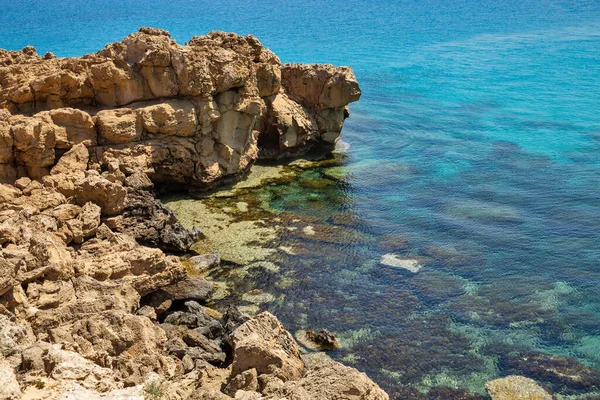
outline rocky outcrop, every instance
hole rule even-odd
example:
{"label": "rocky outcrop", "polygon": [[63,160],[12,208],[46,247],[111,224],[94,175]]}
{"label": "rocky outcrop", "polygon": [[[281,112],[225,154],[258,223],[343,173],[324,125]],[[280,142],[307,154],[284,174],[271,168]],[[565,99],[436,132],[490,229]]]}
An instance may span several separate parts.
{"label": "rocky outcrop", "polygon": [[204,187],[241,177],[258,158],[280,158],[306,150],[315,144],[333,146],[348,115],[347,104],[358,99],[361,92],[350,68],[327,65],[284,65],[254,37],[214,32],[179,46],[167,32],[146,27],[92,55],[60,60],[49,53],[41,58],[31,46],[17,52],[0,50],[0,398],[70,399],[74,398],[263,399],[385,399],[389,398],[362,373],[332,361],[321,366],[307,366],[295,341],[273,314],[263,313],[252,320],[232,306],[222,315],[206,306],[216,288],[198,274],[221,261],[218,253],[191,257],[185,267],[179,259],[162,251],[185,252],[204,235],[198,229],[186,230],[177,221],[177,216],[154,198],[156,187]]}
{"label": "rocky outcrop", "polygon": [[[119,42],[107,45],[102,51],[78,58],[39,57],[31,47],[17,52],[0,51],[0,182],[12,182],[22,176],[40,178],[48,174],[61,154],[79,143],[89,149],[91,168],[98,172],[119,172],[127,176],[144,171],[155,183],[183,186],[204,186],[243,174],[258,157],[276,158],[300,152],[317,143],[331,145],[338,139],[345,119],[349,114],[346,105],[360,98],[360,89],[350,68],[327,65],[281,64],[277,57],[254,37],[216,32],[193,38],[184,46],[177,44],[166,31],[144,28]],[[63,165],[56,172],[65,172]]]}

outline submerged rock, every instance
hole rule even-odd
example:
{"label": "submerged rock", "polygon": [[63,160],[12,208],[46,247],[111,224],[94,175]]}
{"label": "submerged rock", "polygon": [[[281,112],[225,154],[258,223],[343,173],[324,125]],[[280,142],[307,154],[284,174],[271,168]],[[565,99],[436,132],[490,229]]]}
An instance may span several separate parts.
{"label": "submerged rock", "polygon": [[572,357],[564,357],[541,353],[533,352],[529,352],[513,356],[506,356],[501,358],[498,363],[500,370],[506,373],[522,375],[526,377],[532,378],[548,386],[556,392],[570,394],[576,394],[600,390],[600,370],[595,368],[584,365]]}
{"label": "submerged rock", "polygon": [[552,400],[552,396],[536,383],[534,380],[520,376],[510,376],[503,378],[494,380],[486,383],[485,386],[492,400]]}
{"label": "submerged rock", "polygon": [[312,349],[322,349],[329,350],[342,347],[341,346],[335,335],[326,330],[313,331],[314,330],[300,331],[296,333],[296,337],[299,342],[306,347]]}
{"label": "submerged rock", "polygon": [[396,254],[389,253],[382,256],[380,260],[381,264],[393,267],[407,270],[413,273],[419,272],[423,266],[420,260],[407,258]]}

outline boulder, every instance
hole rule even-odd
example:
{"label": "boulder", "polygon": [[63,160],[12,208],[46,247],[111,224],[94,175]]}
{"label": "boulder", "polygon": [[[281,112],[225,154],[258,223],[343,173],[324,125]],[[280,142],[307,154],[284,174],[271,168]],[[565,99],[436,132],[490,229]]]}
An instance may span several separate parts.
{"label": "boulder", "polygon": [[210,298],[214,291],[213,285],[202,277],[194,276],[188,276],[187,278],[172,285],[167,286],[162,289],[168,293],[171,296],[172,300],[181,300],[188,299],[200,301],[206,301]]}
{"label": "boulder", "polygon": [[69,174],[73,172],[86,170],[89,158],[89,153],[86,146],[82,143],[75,145],[61,157],[57,163],[51,170],[51,174],[55,175],[57,174],[64,173]]}
{"label": "boulder", "polygon": [[120,213],[125,208],[125,198],[127,191],[121,184],[112,182],[99,176],[91,175],[76,183],[74,194],[77,204],[81,206],[89,202],[93,202],[100,207],[102,215],[110,216]]}
{"label": "boulder", "polygon": [[301,357],[299,348],[290,333],[286,331],[276,317],[267,312],[263,312],[253,319],[249,320],[237,328],[233,333],[231,339],[231,344],[233,348],[233,359],[231,377],[234,378],[239,374],[252,369],[256,370],[258,375],[267,374],[275,375],[283,381],[300,379],[303,375],[305,367],[304,362]]}
{"label": "boulder", "polygon": [[220,265],[221,260],[218,252],[211,253],[195,256],[189,258],[187,263],[188,267],[197,272],[200,273]]}
{"label": "boulder", "polygon": [[121,109],[105,110],[99,111],[96,115],[96,120],[101,143],[107,143],[116,144],[132,142],[141,139],[142,133],[142,125],[140,117],[131,108],[119,108]]}

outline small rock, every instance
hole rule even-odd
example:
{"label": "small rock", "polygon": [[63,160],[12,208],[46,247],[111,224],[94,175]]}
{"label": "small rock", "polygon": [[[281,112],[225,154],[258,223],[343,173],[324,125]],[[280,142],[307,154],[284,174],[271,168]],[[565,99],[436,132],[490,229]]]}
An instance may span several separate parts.
{"label": "small rock", "polygon": [[155,309],[150,306],[145,305],[139,308],[136,313],[138,315],[146,317],[152,320],[152,321],[156,321],[157,317],[157,315]]}
{"label": "small rock", "polygon": [[319,332],[311,331],[306,331],[306,338],[315,344],[319,347],[325,349],[336,349],[340,347],[340,345],[337,339],[334,334],[322,328]]}
{"label": "small rock", "polygon": [[181,359],[186,355],[188,351],[188,347],[182,339],[178,338],[173,338],[168,340],[165,344],[165,349],[168,353],[172,354]]}
{"label": "small rock", "polygon": [[258,378],[256,369],[250,369],[238,375],[229,381],[223,392],[231,396],[235,396],[237,391],[241,390],[255,392],[258,390]]}
{"label": "small rock", "polygon": [[125,186],[130,187],[137,190],[151,190],[154,186],[152,182],[148,176],[143,172],[136,172],[125,179]]}
{"label": "small rock", "polygon": [[186,355],[185,354],[181,360],[185,373],[187,373],[194,369],[195,368],[195,364],[193,359],[187,354]]}
{"label": "small rock", "polygon": [[398,255],[389,253],[382,256],[380,260],[381,264],[393,267],[407,270],[413,273],[419,272],[423,266],[420,264],[419,260],[415,259],[408,259]]}
{"label": "small rock", "polygon": [[190,268],[197,272],[202,272],[220,265],[221,260],[220,256],[221,255],[217,252],[210,253],[191,257],[188,261],[188,264]]}
{"label": "small rock", "polygon": [[23,190],[24,189],[31,183],[31,179],[27,177],[22,177],[15,181],[14,186],[15,186],[19,189]]}

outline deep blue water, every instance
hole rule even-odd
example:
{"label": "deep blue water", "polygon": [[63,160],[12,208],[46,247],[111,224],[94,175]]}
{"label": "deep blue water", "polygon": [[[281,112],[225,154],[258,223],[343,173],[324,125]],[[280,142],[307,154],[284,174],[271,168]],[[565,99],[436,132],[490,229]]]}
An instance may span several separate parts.
{"label": "deep blue water", "polygon": [[[344,141],[350,145],[345,164],[348,170],[337,211],[347,211],[363,220],[363,230],[376,237],[405,236],[408,246],[398,251],[435,260],[414,276],[380,268],[356,277],[364,260],[356,261],[360,246],[333,253],[319,268],[347,272],[338,289],[360,294],[355,309],[342,307],[347,298],[333,299],[326,306],[342,310],[336,318],[316,307],[306,311],[312,324],[357,330],[367,325],[376,339],[357,346],[353,357],[339,356],[376,377],[387,388],[408,383],[421,388],[443,384],[480,392],[484,379],[508,373],[503,367],[507,354],[529,351],[575,357],[587,366],[600,366],[600,1],[521,0],[293,1],[102,1],[0,0],[0,48],[19,49],[28,44],[63,57],[93,52],[143,26],[167,28],[180,43],[214,29],[254,34],[285,61],[342,63],[354,69],[364,94],[351,108],[352,115],[344,130]],[[318,279],[302,284],[308,298],[321,290],[333,297],[335,278],[325,287]],[[296,323],[289,305],[278,308],[288,326]],[[353,310],[359,310],[362,317],[352,320]],[[329,213],[329,208],[304,212]],[[412,362],[418,372],[405,367]]]}

